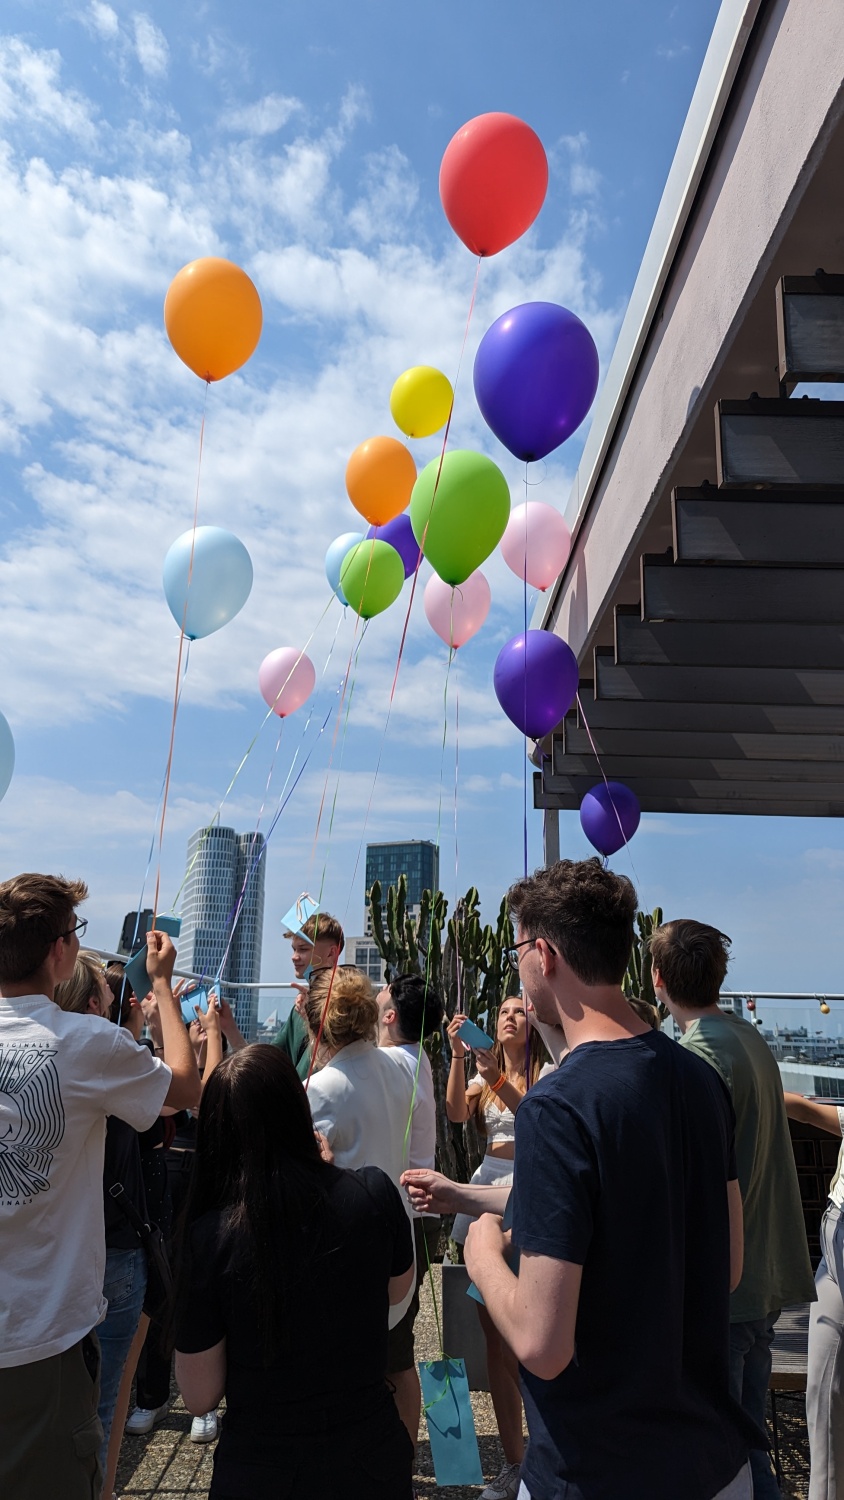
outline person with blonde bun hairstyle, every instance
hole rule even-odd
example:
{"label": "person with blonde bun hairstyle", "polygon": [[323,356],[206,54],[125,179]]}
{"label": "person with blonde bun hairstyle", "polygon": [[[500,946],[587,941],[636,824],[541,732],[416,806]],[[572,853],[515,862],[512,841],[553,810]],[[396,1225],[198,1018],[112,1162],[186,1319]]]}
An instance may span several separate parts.
{"label": "person with blonde bun hairstyle", "polygon": [[[315,1128],[326,1138],[336,1166],[354,1169],[374,1165],[380,1167],[399,1188],[402,1171],[409,1164],[406,1155],[413,1096],[413,1078],[409,1070],[398,1067],[377,1042],[379,1015],[375,994],[367,976],[353,965],[339,965],[329,970],[321,970],[313,975],[302,1006],[314,1049],[314,1071],[306,1087]],[[400,1321],[412,1297],[412,1286],[403,1302],[390,1310],[390,1326]],[[401,1195],[410,1216],[409,1204],[403,1191]]]}

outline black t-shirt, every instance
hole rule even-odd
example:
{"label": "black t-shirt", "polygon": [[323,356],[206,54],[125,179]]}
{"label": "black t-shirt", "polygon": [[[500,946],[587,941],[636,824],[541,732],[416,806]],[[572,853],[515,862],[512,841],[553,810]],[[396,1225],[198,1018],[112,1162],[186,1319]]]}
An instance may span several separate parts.
{"label": "black t-shirt", "polygon": [[209,1212],[193,1224],[188,1242],[189,1270],[176,1318],[176,1348],[183,1353],[202,1352],[226,1337],[226,1416],[223,1429],[227,1455],[253,1459],[275,1446],[314,1432],[327,1438],[333,1425],[349,1421],[350,1401],[363,1418],[383,1400],[386,1389],[389,1279],[405,1272],[413,1261],[411,1224],[398,1190],[382,1170],[373,1166],[351,1171],[325,1167],[327,1202],[323,1230],[305,1245],[301,1275],[292,1272],[295,1290],[285,1305],[283,1340],[268,1367],[265,1361],[263,1332],[248,1285],[250,1267],[242,1248],[224,1228],[224,1211]]}
{"label": "black t-shirt", "polygon": [[534,1085],[516,1114],[513,1238],[518,1249],[583,1266],[572,1362],[550,1382],[521,1370],[530,1439],[522,1475],[533,1500],[708,1500],[733,1479],[747,1459],[747,1449],[765,1442],[728,1393],[729,1283],[729,1226],[726,1182],[736,1177],[733,1109],[726,1089],[714,1070],[661,1034],[650,1031],[635,1038],[578,1045],[557,1071]]}
{"label": "black t-shirt", "polygon": [[147,1208],[141,1163],[138,1134],[130,1125],[115,1116],[109,1116],[107,1121],[103,1179],[106,1247],[111,1250],[130,1250],[139,1248],[141,1241],[123,1211],[110,1195],[110,1187],[121,1183],[128,1198],[142,1218],[147,1219]]}

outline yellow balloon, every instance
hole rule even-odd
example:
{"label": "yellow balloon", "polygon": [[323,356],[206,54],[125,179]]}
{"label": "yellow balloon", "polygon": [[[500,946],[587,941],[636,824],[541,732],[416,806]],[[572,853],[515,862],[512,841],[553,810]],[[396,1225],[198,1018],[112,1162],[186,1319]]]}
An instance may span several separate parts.
{"label": "yellow balloon", "polygon": [[392,389],[390,399],[390,411],[397,425],[408,437],[419,438],[429,436],[441,429],[448,420],[453,401],[453,390],[450,382],[443,373],[430,366],[417,366],[409,369],[399,376]]}
{"label": "yellow balloon", "polygon": [[260,337],[262,326],[262,309],[258,292],[248,275],[231,261],[217,257],[203,257],[184,266],[171,281],[164,304],[164,318],[167,334],[176,353],[200,378],[210,382],[221,379],[241,367],[252,355]]}

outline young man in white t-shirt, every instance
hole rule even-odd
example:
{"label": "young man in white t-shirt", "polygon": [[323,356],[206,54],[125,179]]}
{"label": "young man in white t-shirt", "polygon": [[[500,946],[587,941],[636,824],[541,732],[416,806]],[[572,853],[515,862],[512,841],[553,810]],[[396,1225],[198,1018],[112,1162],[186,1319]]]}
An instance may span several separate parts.
{"label": "young man in white t-shirt", "polygon": [[129,1033],[106,1020],[62,1011],[53,1001],[56,985],[71,977],[86,923],[75,911],[88,894],[84,882],[26,873],[0,885],[0,1494],[24,1500],[60,1495],[63,1500],[89,1500],[99,1492],[98,1451],[102,1434],[97,1414],[100,1353],[94,1329],[104,1315],[103,1280],[105,1257],[102,1181],[106,1117],[112,1113],[138,1130],[150,1128],[165,1103],[177,1109],[197,1106],[201,1087],[189,1039],[170,985],[176,949],[162,932],[147,934],[147,966],[161,1016],[164,1062],[138,1046]]}
{"label": "young man in white t-shirt", "polygon": [[[413,1080],[412,1117],[404,1155],[406,1169],[434,1169],[436,1141],[436,1110],[431,1064],[421,1043],[441,1026],[444,1011],[440,994],[419,974],[397,976],[377,997],[379,1013],[379,1044]],[[419,1308],[419,1292],[429,1263],[436,1253],[440,1230],[440,1217],[413,1209],[417,1278],[413,1298],[401,1321],[390,1330],[388,1376],[394,1386],[397,1408],[415,1446],[417,1440],[421,1408],[421,1392],[415,1364],[414,1325]]]}

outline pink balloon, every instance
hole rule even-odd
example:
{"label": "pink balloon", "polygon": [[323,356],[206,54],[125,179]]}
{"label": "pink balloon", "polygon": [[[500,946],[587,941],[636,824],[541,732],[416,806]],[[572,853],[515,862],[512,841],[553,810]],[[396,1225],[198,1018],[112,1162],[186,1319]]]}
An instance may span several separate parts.
{"label": "pink balloon", "polygon": [[261,693],[266,703],[278,715],[283,718],[293,713],[307,700],[315,686],[315,670],[309,658],[294,648],[282,647],[273,651],[266,656],[259,669],[258,679]]}
{"label": "pink balloon", "polygon": [[437,574],[433,574],[426,585],[424,593],[424,607],[427,619],[435,631],[449,647],[459,648],[478,632],[486,620],[491,605],[491,592],[485,576],[479,571],[475,571],[461,584],[454,587],[442,580]]}
{"label": "pink balloon", "polygon": [[571,534],[563,516],[552,506],[539,500],[514,506],[501,542],[501,552],[509,568],[521,579],[526,579],[530,585],[543,591],[556,580],[567,562],[571,546]]}

